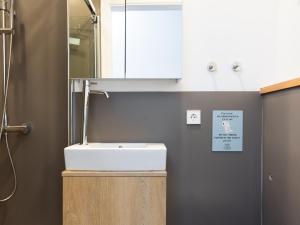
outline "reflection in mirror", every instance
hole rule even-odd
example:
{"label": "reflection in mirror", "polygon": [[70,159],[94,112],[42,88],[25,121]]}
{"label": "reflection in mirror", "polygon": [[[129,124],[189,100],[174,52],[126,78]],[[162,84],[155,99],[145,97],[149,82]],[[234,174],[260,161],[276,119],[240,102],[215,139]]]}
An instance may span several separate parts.
{"label": "reflection in mirror", "polygon": [[69,40],[70,62],[70,78],[79,78],[94,77],[95,75],[94,60],[93,62],[94,56],[94,46],[93,29],[90,22],[90,18],[84,17],[79,17],[70,19],[70,35]]}
{"label": "reflection in mirror", "polygon": [[[95,41],[97,38],[97,21],[95,21],[85,1],[83,0],[69,0],[69,6],[68,4],[69,12],[69,72],[70,78],[87,78],[96,77],[98,72],[96,60],[97,56],[97,41]],[[96,8],[99,8],[99,4],[94,4]]]}
{"label": "reflection in mirror", "polygon": [[181,51],[182,39],[182,8],[181,1],[175,0],[127,0],[126,15],[126,78],[166,79],[171,78],[180,78],[182,73],[181,68],[182,55]]}
{"label": "reflection in mirror", "polygon": [[[117,3],[111,0],[99,0],[95,1],[81,0],[69,0],[69,78],[124,78],[125,70],[125,0],[118,1]],[[93,5],[95,8],[97,17],[93,16]],[[88,6],[92,4],[92,8]]]}

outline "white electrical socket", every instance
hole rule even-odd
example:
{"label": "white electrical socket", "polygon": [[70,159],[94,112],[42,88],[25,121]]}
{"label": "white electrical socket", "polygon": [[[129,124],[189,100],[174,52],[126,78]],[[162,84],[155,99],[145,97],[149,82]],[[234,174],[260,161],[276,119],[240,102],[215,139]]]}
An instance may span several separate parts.
{"label": "white electrical socket", "polygon": [[186,114],[187,124],[188,125],[200,125],[201,123],[201,110],[187,110]]}

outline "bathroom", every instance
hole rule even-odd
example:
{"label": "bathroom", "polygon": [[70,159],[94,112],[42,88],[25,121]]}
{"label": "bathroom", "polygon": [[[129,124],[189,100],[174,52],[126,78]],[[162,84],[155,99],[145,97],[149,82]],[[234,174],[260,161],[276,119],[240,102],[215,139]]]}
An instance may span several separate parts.
{"label": "bathroom", "polygon": [[[76,43],[84,44],[83,39],[70,37],[70,3],[80,2],[84,13],[90,13],[89,1],[81,0],[14,0],[13,11],[9,8],[11,0],[1,1],[1,13],[6,12],[8,21],[13,18],[13,32],[4,29],[3,23],[0,30],[7,40],[6,55],[12,50],[11,57],[6,56],[6,77],[9,69],[10,78],[5,85],[3,66],[3,38],[0,42],[1,53],[0,58],[0,113],[7,111],[7,119],[2,120],[2,135],[0,150],[0,199],[10,198],[0,203],[0,225],[64,225],[64,178],[62,174],[66,169],[64,149],[77,143],[82,144],[86,135],[88,143],[163,143],[166,147],[166,182],[164,193],[167,200],[162,211],[165,222],[155,225],[299,225],[300,195],[299,168],[299,151],[300,107],[298,103],[300,96],[299,64],[300,50],[300,2],[290,0],[255,0],[249,1],[227,0],[163,0],[149,0],[149,4],[163,5],[174,1],[177,5],[173,8],[179,21],[170,23],[177,33],[170,42],[176,49],[177,63],[169,63],[169,67],[181,73],[159,74],[155,77],[136,77],[132,79],[124,72],[121,77],[109,78],[100,64],[94,63],[97,54],[84,55],[74,64],[70,54],[76,51]],[[214,148],[214,123],[218,112],[235,112],[240,125],[238,151],[219,151]],[[136,27],[129,27],[126,11],[130,9],[130,2],[145,1],[141,0],[111,0],[118,3],[117,12],[121,12],[125,25],[118,30],[121,34],[118,38],[131,35],[133,41],[139,41],[134,35],[140,34]],[[98,65],[90,68],[91,72],[74,78],[73,74],[88,65]],[[121,55],[129,54],[130,45],[124,41],[119,49]],[[84,225],[101,225],[101,213],[97,213],[95,222],[78,223]],[[84,110],[85,102],[83,90],[90,90],[88,109]],[[103,32],[97,32],[97,43],[104,49]],[[89,51],[97,49],[102,61],[108,59],[95,45]],[[102,1],[93,0],[97,15]],[[147,63],[144,67],[157,68],[157,64]],[[88,15],[90,32],[95,28]],[[130,61],[125,59],[119,68],[127,66]],[[144,221],[130,225],[152,225]],[[9,153],[16,172],[16,184]],[[130,223],[122,222],[108,225],[126,225]],[[138,210],[130,212],[140,218]],[[83,86],[85,80],[89,80],[89,86]],[[145,166],[140,160],[136,165]],[[157,48],[148,40],[148,45]],[[85,110],[87,119],[82,119]],[[124,204],[121,208],[131,208]],[[81,196],[80,192],[72,197]],[[102,95],[93,94],[100,91]],[[103,92],[109,94],[107,99]],[[87,129],[84,133],[84,122]]]}

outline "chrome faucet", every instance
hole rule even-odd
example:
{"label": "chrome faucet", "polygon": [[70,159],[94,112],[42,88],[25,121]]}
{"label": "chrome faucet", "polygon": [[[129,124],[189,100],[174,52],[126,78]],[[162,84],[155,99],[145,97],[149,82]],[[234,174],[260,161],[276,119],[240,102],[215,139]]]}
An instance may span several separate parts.
{"label": "chrome faucet", "polygon": [[109,98],[109,94],[105,91],[98,91],[90,90],[90,81],[88,80],[83,80],[83,89],[84,107],[83,112],[82,131],[82,143],[80,144],[87,145],[87,134],[88,122],[89,104],[89,95],[92,94],[104,94],[107,99]]}

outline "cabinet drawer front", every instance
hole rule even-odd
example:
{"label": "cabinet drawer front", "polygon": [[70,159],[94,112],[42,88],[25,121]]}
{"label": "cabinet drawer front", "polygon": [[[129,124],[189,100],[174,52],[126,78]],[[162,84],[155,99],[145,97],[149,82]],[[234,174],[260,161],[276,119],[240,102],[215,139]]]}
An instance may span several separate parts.
{"label": "cabinet drawer front", "polygon": [[63,177],[63,219],[64,225],[166,225],[166,177]]}

